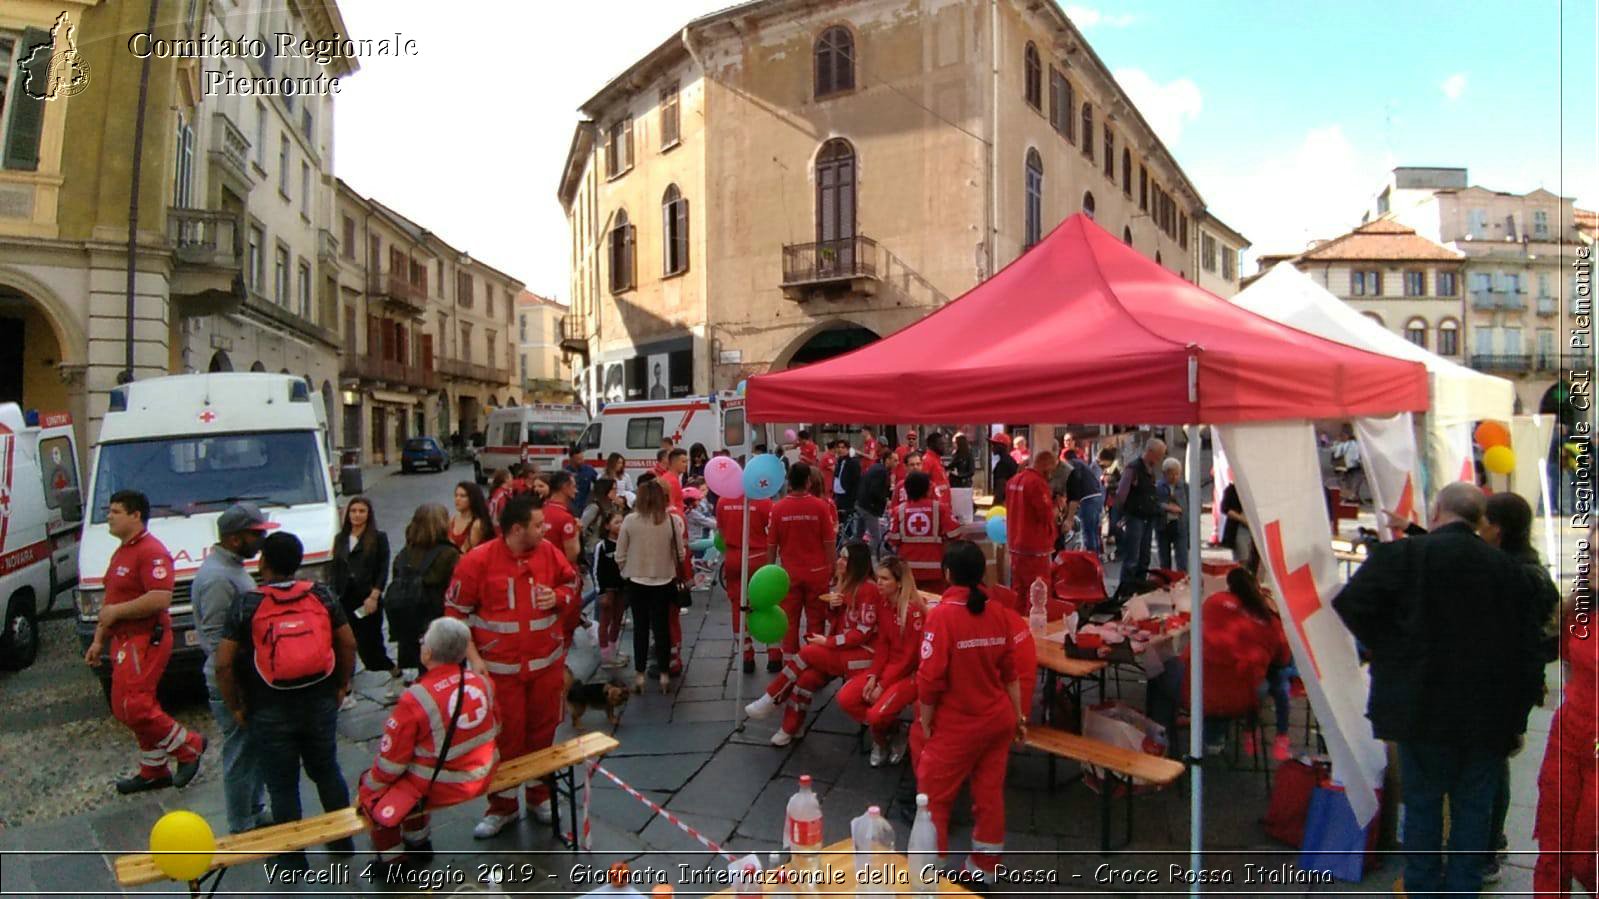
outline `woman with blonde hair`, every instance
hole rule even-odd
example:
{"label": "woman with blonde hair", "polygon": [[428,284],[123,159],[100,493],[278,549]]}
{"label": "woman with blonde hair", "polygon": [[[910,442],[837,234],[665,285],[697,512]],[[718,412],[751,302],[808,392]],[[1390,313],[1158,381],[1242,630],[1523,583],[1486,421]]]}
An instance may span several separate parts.
{"label": "woman with blonde hair", "polygon": [[[639,485],[635,510],[625,517],[618,535],[614,558],[621,571],[634,623],[635,693],[643,691],[647,663],[650,676],[657,677],[663,694],[670,688],[671,646],[670,620],[677,615],[676,582],[685,554],[687,542],[682,518],[669,513],[666,487],[656,479],[651,479]],[[649,655],[653,637],[655,657]]]}
{"label": "woman with blonde hair", "polygon": [[915,675],[928,605],[917,587],[908,563],[895,556],[887,556],[876,567],[875,579],[885,617],[877,624],[877,643],[870,670],[848,681],[837,695],[838,704],[850,717],[872,729],[873,745],[868,764],[877,768],[885,760],[896,765],[903,759],[908,744],[904,736],[896,734],[900,712],[916,700]]}
{"label": "woman with blonde hair", "polygon": [[405,530],[405,546],[395,557],[384,605],[388,616],[390,635],[397,645],[398,667],[406,670],[406,681],[410,682],[421,667],[420,640],[428,625],[443,614],[443,596],[461,554],[451,539],[449,513],[442,504],[428,503],[417,508]]}

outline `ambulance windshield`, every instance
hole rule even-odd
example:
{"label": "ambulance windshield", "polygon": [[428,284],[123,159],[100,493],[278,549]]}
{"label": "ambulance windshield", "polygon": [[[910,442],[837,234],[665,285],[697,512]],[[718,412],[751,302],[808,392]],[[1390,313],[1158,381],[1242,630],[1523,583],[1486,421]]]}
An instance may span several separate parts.
{"label": "ambulance windshield", "polygon": [[309,430],[176,437],[101,444],[94,482],[93,523],[104,523],[111,495],[127,488],[143,492],[151,504],[151,519],[221,511],[234,502],[248,498],[262,508],[327,502],[326,472],[318,452],[317,434]]}

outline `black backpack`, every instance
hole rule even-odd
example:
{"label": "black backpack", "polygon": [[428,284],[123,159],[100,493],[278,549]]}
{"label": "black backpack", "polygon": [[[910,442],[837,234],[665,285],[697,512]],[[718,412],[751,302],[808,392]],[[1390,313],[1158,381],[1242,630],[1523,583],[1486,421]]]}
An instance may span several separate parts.
{"label": "black backpack", "polygon": [[423,584],[423,577],[436,559],[448,546],[441,544],[431,548],[423,558],[422,563],[414,569],[407,561],[411,554],[408,550],[402,550],[396,560],[392,578],[384,594],[384,603],[392,610],[411,610],[419,608],[424,604],[426,589]]}

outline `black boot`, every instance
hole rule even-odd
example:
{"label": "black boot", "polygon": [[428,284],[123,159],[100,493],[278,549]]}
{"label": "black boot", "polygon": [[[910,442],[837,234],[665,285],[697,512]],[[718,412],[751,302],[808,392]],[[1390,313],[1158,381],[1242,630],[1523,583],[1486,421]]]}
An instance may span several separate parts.
{"label": "black boot", "polygon": [[146,778],[137,773],[115,782],[116,789],[119,794],[128,795],[146,791],[165,788],[173,785],[173,778],[169,775],[162,775],[155,778]]}

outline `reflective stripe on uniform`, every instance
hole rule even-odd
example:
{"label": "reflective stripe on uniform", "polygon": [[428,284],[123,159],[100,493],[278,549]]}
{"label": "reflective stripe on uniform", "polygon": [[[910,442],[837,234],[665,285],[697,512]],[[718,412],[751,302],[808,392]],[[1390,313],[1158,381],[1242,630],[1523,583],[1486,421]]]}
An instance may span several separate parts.
{"label": "reflective stripe on uniform", "polygon": [[467,623],[471,628],[497,633],[508,633],[513,634],[518,631],[518,622],[512,621],[495,621],[486,619],[474,614],[468,618]]}
{"label": "reflective stripe on uniform", "polygon": [[528,661],[527,666],[529,671],[539,671],[559,662],[565,656],[565,650],[564,646],[558,646],[555,651],[544,657],[536,659],[532,659]]}
{"label": "reflective stripe on uniform", "polygon": [[847,670],[854,671],[862,670],[870,668],[874,662],[871,658],[865,659],[852,660],[847,663]]}
{"label": "reflective stripe on uniform", "polygon": [[514,663],[505,663],[485,659],[483,663],[486,670],[492,674],[509,675],[514,675],[520,672],[520,666]]}
{"label": "reflective stripe on uniform", "polygon": [[[439,771],[436,780],[440,783],[471,783],[481,781],[489,777],[493,769],[493,764],[485,764],[469,769],[460,771],[445,769]],[[409,773],[425,779],[433,778],[433,766],[414,763],[409,768]]]}
{"label": "reflective stripe on uniform", "polygon": [[469,615],[473,612],[472,608],[458,604],[454,602],[446,600],[444,604],[447,609],[452,609],[464,615]]}
{"label": "reflective stripe on uniform", "polygon": [[558,620],[558,616],[552,614],[540,618],[534,619],[530,625],[530,630],[535,631],[545,630],[554,625]]}
{"label": "reflective stripe on uniform", "polygon": [[407,690],[418,703],[426,716],[431,735],[431,745],[437,747],[443,742],[445,726],[443,715],[430,691],[420,682],[414,684]]}
{"label": "reflective stripe on uniform", "polygon": [[[446,762],[454,760],[462,755],[494,741],[496,734],[497,728],[464,741],[452,742],[446,757]],[[417,747],[414,755],[418,758],[436,759],[436,753],[434,749],[426,747]]]}
{"label": "reflective stripe on uniform", "polygon": [[386,774],[397,776],[404,773],[406,769],[406,765],[392,761],[382,755],[378,755],[375,760],[375,767]]}
{"label": "reflective stripe on uniform", "polygon": [[941,570],[943,563],[936,561],[924,561],[904,560],[910,568],[915,569]]}

